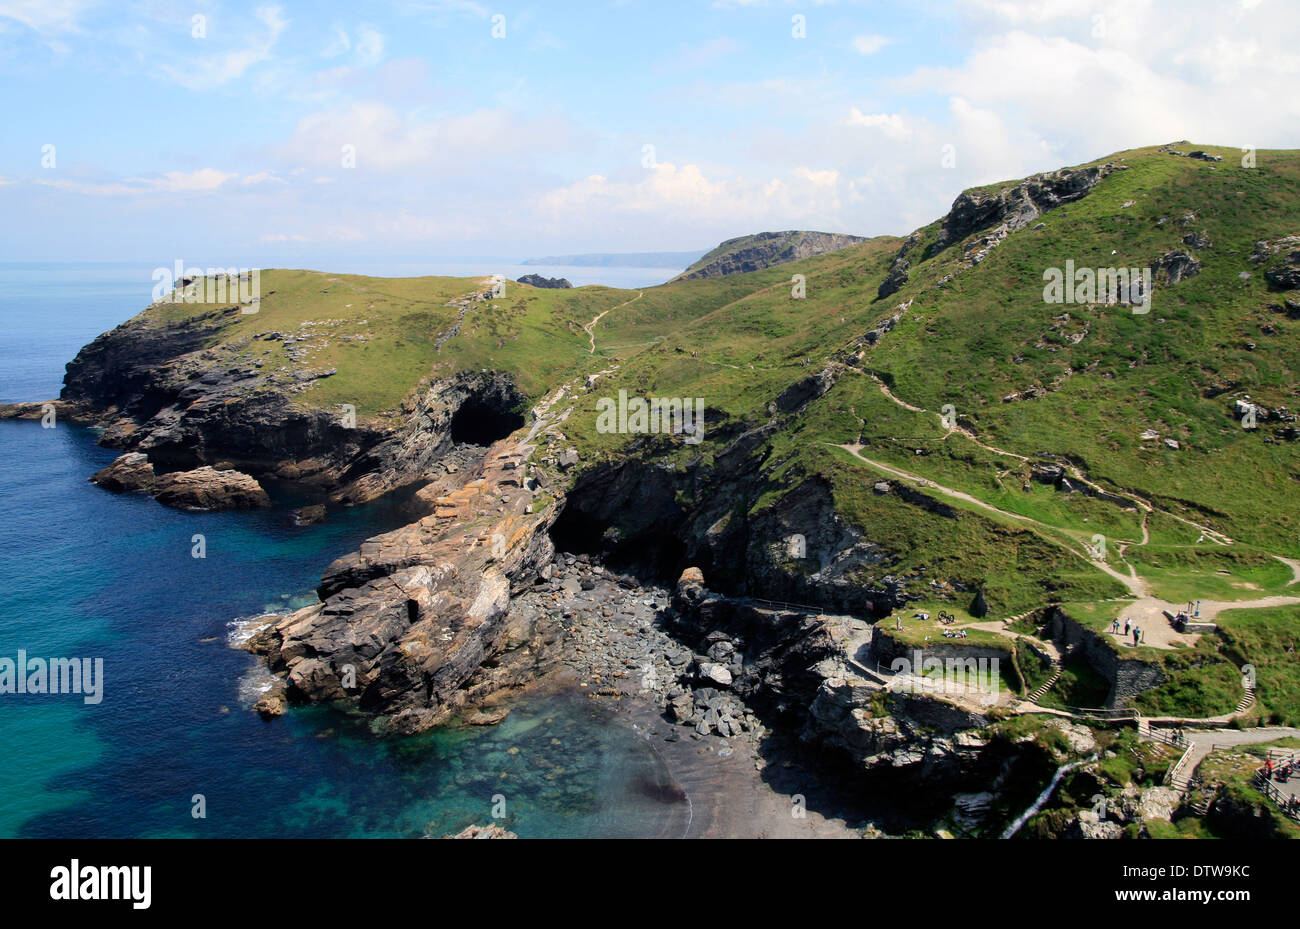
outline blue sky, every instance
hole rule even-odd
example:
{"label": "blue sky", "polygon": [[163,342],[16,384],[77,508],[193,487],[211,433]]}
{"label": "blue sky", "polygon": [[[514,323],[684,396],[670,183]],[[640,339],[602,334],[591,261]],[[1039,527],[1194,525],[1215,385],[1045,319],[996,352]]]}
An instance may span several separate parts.
{"label": "blue sky", "polygon": [[471,0],[345,4],[151,2],[99,4],[89,0],[0,0],[0,83],[5,107],[0,169],[0,260],[141,260],[159,264],[325,265],[344,259],[520,258],[567,252],[708,248],[723,238],[766,229],[806,228],[862,234],[905,233],[941,214],[962,188],[1085,161],[1124,148],[1182,139],[1230,146],[1297,147],[1300,12],[1280,1],[923,0],[906,4],[732,0],[717,2],[496,3]]}

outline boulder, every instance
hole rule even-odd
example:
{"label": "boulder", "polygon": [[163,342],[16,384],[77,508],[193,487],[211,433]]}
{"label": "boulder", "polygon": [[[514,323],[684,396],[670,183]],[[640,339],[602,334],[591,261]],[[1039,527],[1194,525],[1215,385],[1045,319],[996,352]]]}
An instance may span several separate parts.
{"label": "boulder", "polygon": [[1201,267],[1199,261],[1183,250],[1174,250],[1165,254],[1155,263],[1154,272],[1158,278],[1171,284],[1175,284],[1199,273]]}
{"label": "boulder", "polygon": [[572,288],[572,284],[567,279],[561,278],[546,278],[535,273],[531,273],[518,278],[518,282],[545,289],[565,289]]}
{"label": "boulder", "polygon": [[1181,802],[1181,794],[1173,788],[1160,786],[1142,791],[1138,804],[1139,813],[1144,821],[1157,820],[1170,821],[1174,812]]}
{"label": "boulder", "polygon": [[152,488],[155,499],[167,506],[185,509],[208,510],[266,507],[270,505],[269,497],[256,479],[242,472],[231,470],[220,471],[207,465],[190,471],[169,473],[159,476]]}
{"label": "boulder", "polygon": [[324,505],[318,504],[301,507],[294,515],[294,521],[296,525],[303,526],[312,525],[323,521],[326,514],[326,509]]}
{"label": "boulder", "polygon": [[677,596],[688,601],[697,601],[703,598],[706,591],[704,585],[704,577],[702,571],[697,567],[688,567],[683,571],[678,580],[676,588]]}
{"label": "boulder", "polygon": [[157,479],[152,465],[144,453],[132,452],[121,455],[109,465],[94,474],[89,480],[97,485],[113,492],[138,491],[149,491]]}
{"label": "boulder", "polygon": [[706,681],[724,687],[730,686],[734,680],[731,673],[724,665],[712,663],[701,663],[699,669],[701,678]]}

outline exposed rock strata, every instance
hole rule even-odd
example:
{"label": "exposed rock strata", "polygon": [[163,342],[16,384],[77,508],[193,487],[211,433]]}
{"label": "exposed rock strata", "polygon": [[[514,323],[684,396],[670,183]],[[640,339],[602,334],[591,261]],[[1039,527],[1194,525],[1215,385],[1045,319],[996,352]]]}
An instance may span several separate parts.
{"label": "exposed rock strata", "polygon": [[290,700],[342,701],[383,717],[385,727],[402,732],[418,731],[449,720],[453,714],[502,689],[525,684],[555,664],[559,630],[544,620],[510,612],[511,585],[529,585],[555,552],[546,530],[554,518],[554,502],[532,511],[534,495],[522,466],[532,448],[521,436],[492,445],[479,466],[444,478],[443,494],[432,499],[433,512],[410,525],[367,541],[358,552],[339,559],[325,572],[318,592],[322,602],[289,615],[252,638],[249,648],[266,656],[272,669],[286,678]]}
{"label": "exposed rock strata", "polygon": [[221,469],[205,466],[191,470],[157,474],[145,453],[131,452],[123,455],[91,477],[92,482],[113,492],[136,491],[150,493],[159,503],[181,509],[211,510],[268,507],[271,502],[267,493],[254,477],[232,469]]}
{"label": "exposed rock strata", "polygon": [[[347,505],[369,501],[395,489],[419,482],[454,445],[454,419],[465,405],[505,418],[524,403],[511,377],[494,372],[462,372],[417,389],[392,414],[365,419],[342,407],[336,410],[314,408],[295,399],[315,381],[334,375],[331,369],[318,369],[305,362],[269,370],[241,355],[251,339],[289,343],[295,338],[278,332],[265,332],[239,339],[219,341],[223,328],[242,317],[239,306],[215,309],[181,322],[161,323],[141,315],[96,338],[69,363],[61,398],[53,403],[58,417],[103,427],[101,445],[144,454],[159,473],[213,466],[289,481],[329,494],[331,501]],[[41,417],[45,404],[23,404],[0,408],[0,417]],[[486,299],[484,294],[472,294],[469,301]]]}

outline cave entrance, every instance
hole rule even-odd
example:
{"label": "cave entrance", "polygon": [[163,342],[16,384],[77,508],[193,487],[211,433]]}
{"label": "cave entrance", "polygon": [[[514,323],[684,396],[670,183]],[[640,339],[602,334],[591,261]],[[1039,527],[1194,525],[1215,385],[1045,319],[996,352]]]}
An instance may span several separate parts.
{"label": "cave entrance", "polygon": [[619,541],[616,533],[611,537],[610,524],[585,512],[570,501],[550,528],[549,533],[557,551],[568,554],[589,556],[613,570],[633,576],[642,581],[668,583],[674,582],[687,563],[685,543],[669,528],[649,530]]}
{"label": "cave entrance", "polygon": [[450,437],[454,443],[487,446],[505,438],[525,424],[525,417],[514,409],[480,397],[470,397],[453,414],[450,424]]}

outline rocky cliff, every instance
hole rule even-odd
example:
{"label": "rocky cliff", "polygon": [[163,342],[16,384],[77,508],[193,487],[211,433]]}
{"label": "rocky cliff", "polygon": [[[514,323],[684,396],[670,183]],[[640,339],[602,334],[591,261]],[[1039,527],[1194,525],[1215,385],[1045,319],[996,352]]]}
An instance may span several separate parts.
{"label": "rocky cliff", "polygon": [[[288,699],[343,702],[382,716],[387,729],[414,732],[445,721],[455,712],[501,690],[529,682],[551,667],[556,657],[556,628],[510,612],[511,591],[528,586],[555,552],[546,530],[554,518],[556,503],[532,505],[540,484],[524,474],[533,433],[492,445],[478,465],[425,486],[418,499],[432,511],[411,525],[368,540],[357,552],[339,559],[325,571],[319,590],[320,602],[284,617],[268,617],[247,647],[267,657],[271,669],[284,677]],[[273,713],[280,709],[271,701],[262,708]]]}
{"label": "rocky cliff", "polygon": [[850,247],[869,240],[862,237],[844,234],[806,231],[786,231],[782,232],[765,232],[727,240],[698,260],[676,279],[683,280],[715,277],[764,269],[772,266]]}

